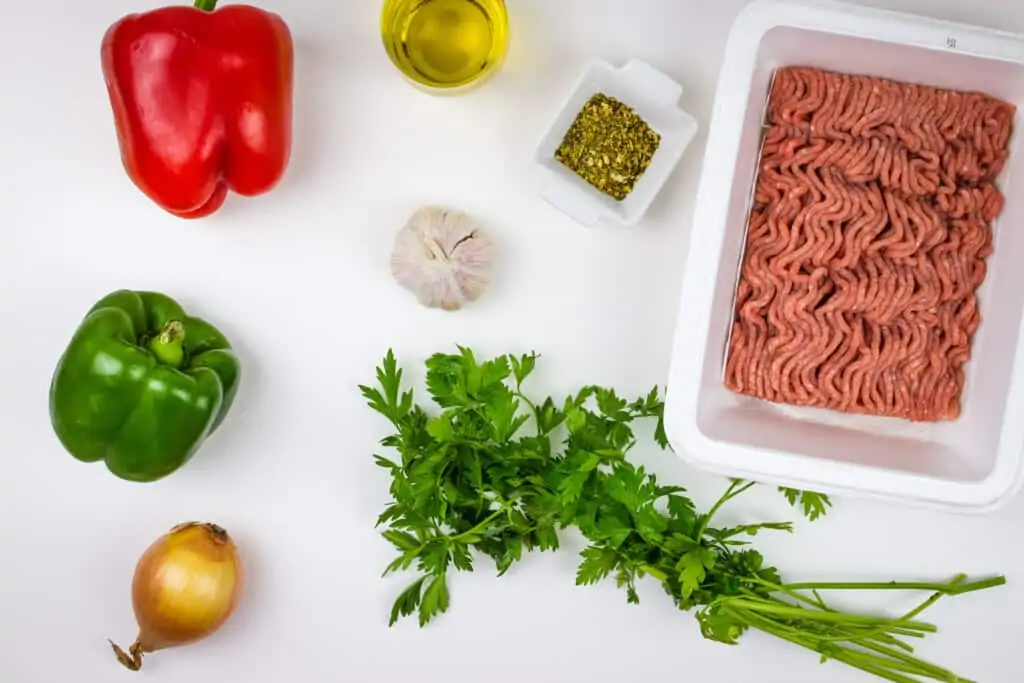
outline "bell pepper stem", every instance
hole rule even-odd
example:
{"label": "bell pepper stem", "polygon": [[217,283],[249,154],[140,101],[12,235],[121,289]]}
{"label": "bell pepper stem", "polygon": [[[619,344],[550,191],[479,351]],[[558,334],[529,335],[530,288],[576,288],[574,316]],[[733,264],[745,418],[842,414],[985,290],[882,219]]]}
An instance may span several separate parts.
{"label": "bell pepper stem", "polygon": [[149,341],[149,349],[161,363],[177,368],[181,367],[184,360],[184,328],[181,322],[176,320],[170,320],[159,333]]}
{"label": "bell pepper stem", "polygon": [[217,0],[194,0],[194,7],[199,10],[212,12],[216,8]]}

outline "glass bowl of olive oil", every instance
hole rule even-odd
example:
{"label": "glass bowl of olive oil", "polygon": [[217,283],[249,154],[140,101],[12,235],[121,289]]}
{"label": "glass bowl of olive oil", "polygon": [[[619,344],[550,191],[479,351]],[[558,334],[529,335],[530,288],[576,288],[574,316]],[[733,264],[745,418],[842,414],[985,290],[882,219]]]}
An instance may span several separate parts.
{"label": "glass bowl of olive oil", "polygon": [[384,0],[381,16],[381,32],[386,51],[391,61],[404,76],[422,89],[439,94],[452,94],[465,92],[483,84],[502,66],[508,47],[508,17],[504,0]]}

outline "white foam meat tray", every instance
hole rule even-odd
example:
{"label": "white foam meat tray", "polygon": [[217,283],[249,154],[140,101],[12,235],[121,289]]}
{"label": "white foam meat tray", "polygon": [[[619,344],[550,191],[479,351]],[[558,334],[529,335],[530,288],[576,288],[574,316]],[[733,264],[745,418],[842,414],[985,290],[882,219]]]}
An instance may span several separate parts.
{"label": "white foam meat tray", "polygon": [[[1015,186],[1024,164],[1024,37],[983,28],[825,0],[755,0],[742,11],[732,27],[718,84],[695,209],[668,380],[665,422],[672,447],[682,458],[703,469],[730,476],[836,494],[854,494],[965,513],[993,512],[1021,488],[1024,451],[1024,266],[1024,192]],[[764,106],[775,67],[801,65],[964,90],[980,90],[1018,105],[1008,163],[996,181],[1006,198],[1005,209],[993,225],[995,251],[988,259],[988,274],[978,293],[981,323],[973,341],[959,419],[941,423],[920,423],[781,406],[732,393],[722,383],[722,372],[750,201],[760,150]]]}

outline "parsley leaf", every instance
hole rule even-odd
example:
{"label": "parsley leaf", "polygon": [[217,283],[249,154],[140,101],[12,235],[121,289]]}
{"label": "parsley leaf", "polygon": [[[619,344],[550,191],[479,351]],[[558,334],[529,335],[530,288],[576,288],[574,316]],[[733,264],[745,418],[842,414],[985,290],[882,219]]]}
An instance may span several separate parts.
{"label": "parsley leaf", "polygon": [[521,389],[521,387],[526,378],[532,373],[535,368],[538,355],[534,353],[522,355],[521,357],[509,356],[509,360],[515,380],[517,390]]}
{"label": "parsley leaf", "polygon": [[583,559],[577,572],[576,581],[577,585],[584,585],[596,583],[610,574],[618,566],[619,556],[613,548],[605,547],[591,546],[580,552]]}
{"label": "parsley leaf", "polygon": [[438,614],[447,611],[449,604],[449,595],[446,583],[446,575],[443,571],[435,574],[423,595],[419,611],[419,623],[421,627]]}
{"label": "parsley leaf", "polygon": [[827,513],[827,509],[832,507],[832,503],[828,495],[784,487],[779,487],[779,491],[783,493],[789,503],[794,506],[800,505],[805,516],[808,520],[812,522],[816,521]]}
{"label": "parsley leaf", "polygon": [[393,605],[389,621],[389,625],[394,625],[402,616],[408,616],[415,613],[420,603],[422,586],[427,577],[421,577],[415,581],[400,594]]}
{"label": "parsley leaf", "polygon": [[676,564],[676,568],[679,572],[680,594],[682,598],[689,598],[696,590],[700,588],[706,577],[707,571],[701,549],[683,555]]}
{"label": "parsley leaf", "polygon": [[400,394],[402,375],[402,370],[397,368],[397,363],[393,352],[389,350],[381,366],[377,371],[377,378],[380,390],[360,384],[360,389],[372,408],[386,417],[396,426],[409,412],[412,406],[413,396],[411,391]]}

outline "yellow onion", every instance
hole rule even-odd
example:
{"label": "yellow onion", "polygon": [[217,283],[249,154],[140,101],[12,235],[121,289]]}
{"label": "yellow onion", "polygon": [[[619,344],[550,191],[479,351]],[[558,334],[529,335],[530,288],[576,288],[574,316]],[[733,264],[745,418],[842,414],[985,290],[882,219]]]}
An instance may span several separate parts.
{"label": "yellow onion", "polygon": [[234,612],[243,588],[244,574],[236,546],[226,531],[215,524],[188,522],[175,527],[155,541],[140,558],[136,566],[132,586],[132,603],[139,631],[136,639],[127,652],[109,641],[120,663],[135,672],[141,667],[143,654],[187,644],[203,639],[218,630]]}

